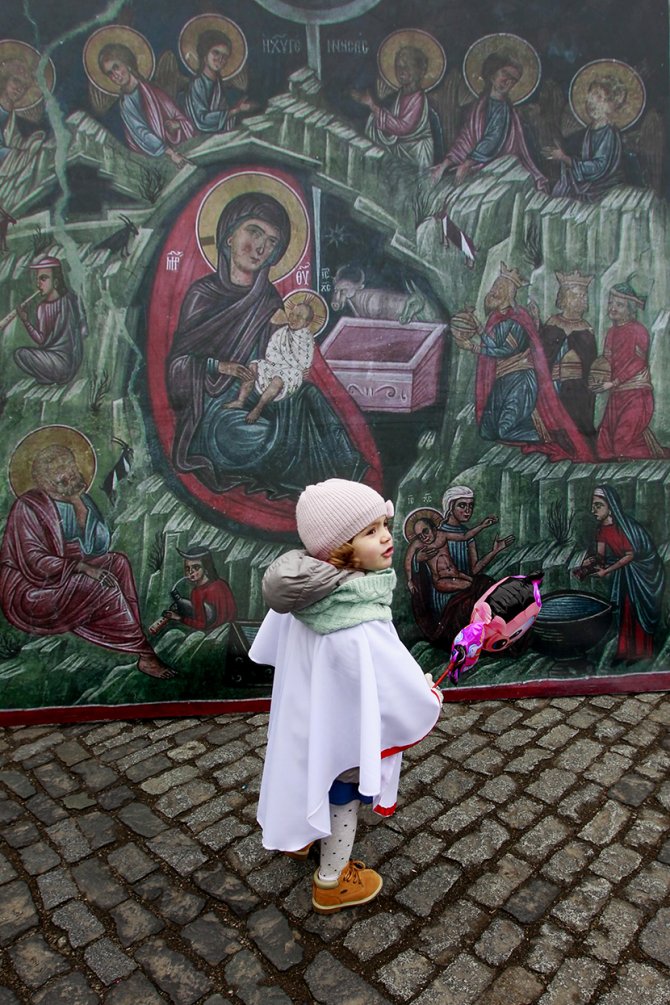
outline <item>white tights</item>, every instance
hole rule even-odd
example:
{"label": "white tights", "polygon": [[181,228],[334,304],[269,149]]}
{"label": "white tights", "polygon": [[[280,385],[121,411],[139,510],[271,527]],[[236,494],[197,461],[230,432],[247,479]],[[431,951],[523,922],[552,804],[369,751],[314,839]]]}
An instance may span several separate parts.
{"label": "white tights", "polygon": [[322,838],[320,842],[320,863],[318,875],[321,880],[330,881],[338,879],[343,868],[350,861],[357,825],[357,818],[360,801],[357,799],[343,805],[330,804],[330,817],[331,833],[328,838]]}

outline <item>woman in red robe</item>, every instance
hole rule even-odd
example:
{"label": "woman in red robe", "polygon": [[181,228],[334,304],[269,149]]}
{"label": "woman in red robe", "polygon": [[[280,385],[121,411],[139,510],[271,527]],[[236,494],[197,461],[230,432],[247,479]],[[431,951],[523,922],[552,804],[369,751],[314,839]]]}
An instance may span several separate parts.
{"label": "woman in red robe", "polygon": [[615,660],[631,662],[653,658],[654,635],[660,619],[664,588],[664,574],[663,563],[649,534],[636,520],[623,511],[618,494],[608,486],[600,486],[593,491],[592,512],[598,522],[596,533],[597,554],[590,569],[599,579],[611,577],[612,586],[610,599],[617,606],[618,638]]}

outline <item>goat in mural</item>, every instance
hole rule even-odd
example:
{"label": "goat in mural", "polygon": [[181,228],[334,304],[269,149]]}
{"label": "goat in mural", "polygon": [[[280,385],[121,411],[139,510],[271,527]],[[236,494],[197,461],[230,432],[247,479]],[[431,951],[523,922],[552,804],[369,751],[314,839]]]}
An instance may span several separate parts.
{"label": "goat in mural", "polygon": [[118,254],[122,258],[127,258],[130,253],[129,246],[133,237],[139,234],[138,227],[125,214],[119,214],[124,226],[103,239],[94,245],[92,251],[109,251],[113,254]]}
{"label": "goat in mural", "polygon": [[670,450],[661,446],[649,427],[654,414],[654,398],[649,365],[649,332],[637,319],[637,311],[646,307],[646,297],[639,295],[628,280],[612,286],[608,301],[608,315],[613,324],[606,333],[603,351],[603,361],[607,378],[595,389],[597,393],[608,393],[607,405],[598,431],[597,446],[598,456],[603,459],[670,457]]}
{"label": "goat in mural", "polygon": [[[439,121],[435,112],[431,109],[426,93],[427,89],[436,85],[442,78],[446,65],[444,50],[434,37],[425,32],[411,29],[395,32],[384,40],[379,50],[378,59],[382,87],[386,92],[395,91],[396,95],[392,107],[388,107],[373,98],[369,91],[352,91],[353,99],[368,107],[371,113],[366,128],[366,134],[371,140],[402,160],[411,162],[422,168],[430,167],[434,163],[436,151],[435,133],[439,128]],[[441,139],[438,135],[438,156],[440,156]]]}
{"label": "goat in mural", "polygon": [[11,459],[10,480],[17,497],[8,516],[0,552],[0,606],[9,623],[28,634],[48,636],[70,632],[98,646],[137,657],[137,669],[152,677],[169,678],[175,673],[158,659],[143,632],[135,583],[130,562],[124,554],[110,550],[111,534],[88,491],[95,467],[93,448],[83,435],[68,427],[40,428],[19,443]]}
{"label": "goat in mural", "polygon": [[[521,446],[527,450],[540,450],[552,459],[592,460],[592,450],[558,399],[535,323],[528,311],[516,302],[518,290],[528,284],[516,268],[509,268],[501,261],[500,272],[487,293],[484,302],[487,318],[485,328],[481,328],[471,312],[459,312],[452,323],[453,340],[459,348],[478,355],[476,387],[476,416],[482,438]],[[473,340],[476,334],[480,334],[480,342]]]}
{"label": "goat in mural", "polygon": [[363,269],[349,265],[338,267],[335,274],[331,298],[331,308],[335,311],[349,309],[354,316],[375,319],[396,320],[405,325],[416,320],[440,320],[439,313],[414,283],[410,291],[403,292],[380,288],[366,288],[366,277]]}
{"label": "goat in mural", "polygon": [[594,424],[595,397],[589,382],[591,368],[597,356],[596,340],[592,327],[584,317],[588,307],[588,289],[594,277],[575,271],[571,273],[556,272],[559,287],[556,300],[558,312],[541,325],[539,333],[551,372],[551,376],[560,401],[582,436],[595,446],[596,431]]}
{"label": "goat in mural", "polygon": [[42,298],[37,306],[35,324],[30,322],[25,304],[19,304],[16,313],[36,347],[21,347],[15,350],[14,359],[19,368],[40,384],[68,384],[79,370],[83,356],[83,342],[88,333],[86,320],[76,296],[66,287],[61,261],[54,256],[45,256],[28,267],[35,275],[38,291]]}
{"label": "goat in mural", "polygon": [[363,476],[366,465],[319,385],[304,381],[294,394],[267,404],[265,413],[252,423],[247,421],[249,411],[258,404],[255,391],[242,406],[227,408],[238,396],[234,381],[256,381],[250,363],[265,355],[272,332],[272,319],[283,303],[268,277],[270,267],[285,255],[291,236],[291,222],[285,207],[275,197],[252,191],[233,197],[221,213],[216,228],[217,274],[194,281],[185,296],[168,360],[167,381],[170,402],[178,421],[171,455],[177,471],[194,473],[210,488],[219,491],[241,484],[273,493],[297,493],[306,485],[332,474],[349,477]]}
{"label": "goat in mural", "polygon": [[147,40],[136,31],[121,25],[111,25],[100,29],[88,38],[84,51],[84,65],[92,86],[89,90],[94,109],[103,111],[118,98],[126,142],[131,150],[154,157],[166,156],[178,167],[183,167],[187,159],[175,148],[195,135],[195,126],[166,92],[148,79],[152,74],[155,60],[153,52]]}
{"label": "goat in mural", "polygon": [[4,254],[8,252],[7,240],[7,236],[10,225],[14,225],[18,222],[10,213],[1,206],[0,207],[0,253]]}
{"label": "goat in mural", "polygon": [[619,495],[612,486],[598,486],[593,493],[591,511],[597,522],[595,554],[589,556],[572,572],[579,580],[591,576],[601,579],[612,577],[610,599],[615,606],[618,629],[618,637],[615,662],[632,662],[653,657],[654,635],[660,620],[665,578],[662,560],[647,530],[633,517],[624,511]]}
{"label": "goat in mural", "polygon": [[324,327],[328,314],[326,302],[314,291],[298,291],[286,297],[284,313],[287,321],[270,336],[263,359],[250,362],[249,367],[254,379],[242,381],[237,399],[223,405],[222,408],[241,408],[254,389],[258,395],[258,402],[247,414],[245,423],[255,423],[269,402],[282,399],[295,393],[309,373],[314,353],[314,338]]}
{"label": "goat in mural", "polygon": [[433,180],[438,181],[447,170],[456,168],[455,181],[458,185],[469,175],[502,156],[514,155],[532,177],[537,189],[543,192],[549,192],[549,182],[533,160],[526,141],[520,117],[513,105],[528,98],[536,88],[540,78],[540,63],[536,52],[526,41],[513,35],[492,35],[479,40],[470,47],[464,62],[464,73],[469,87],[478,99],[472,108],[466,123],[443,160],[432,171]]}

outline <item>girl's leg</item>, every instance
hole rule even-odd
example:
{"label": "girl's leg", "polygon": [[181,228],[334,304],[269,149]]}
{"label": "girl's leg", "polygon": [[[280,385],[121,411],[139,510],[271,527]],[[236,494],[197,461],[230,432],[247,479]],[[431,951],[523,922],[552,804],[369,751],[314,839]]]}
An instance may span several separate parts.
{"label": "girl's leg", "polygon": [[341,872],[350,859],[356,833],[358,810],[361,802],[357,799],[346,804],[340,805],[330,804],[330,812],[331,834],[329,838],[322,838],[320,844],[320,866],[318,872],[319,879],[325,881],[337,880]]}

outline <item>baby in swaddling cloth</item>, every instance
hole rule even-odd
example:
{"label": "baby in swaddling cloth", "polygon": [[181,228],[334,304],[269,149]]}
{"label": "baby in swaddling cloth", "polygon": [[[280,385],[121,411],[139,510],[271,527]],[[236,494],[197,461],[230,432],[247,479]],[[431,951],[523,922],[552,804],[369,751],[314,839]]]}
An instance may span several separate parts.
{"label": "baby in swaddling cloth", "polygon": [[222,407],[227,408],[241,408],[253,391],[259,396],[257,402],[249,411],[245,419],[248,424],[257,421],[266,405],[273,400],[280,400],[295,393],[301,385],[311,365],[314,352],[314,337],[324,327],[326,304],[319,295],[313,292],[298,291],[285,299],[283,312],[278,312],[286,321],[270,336],[264,359],[252,361],[248,367],[253,375],[251,379],[242,382],[237,398]]}

